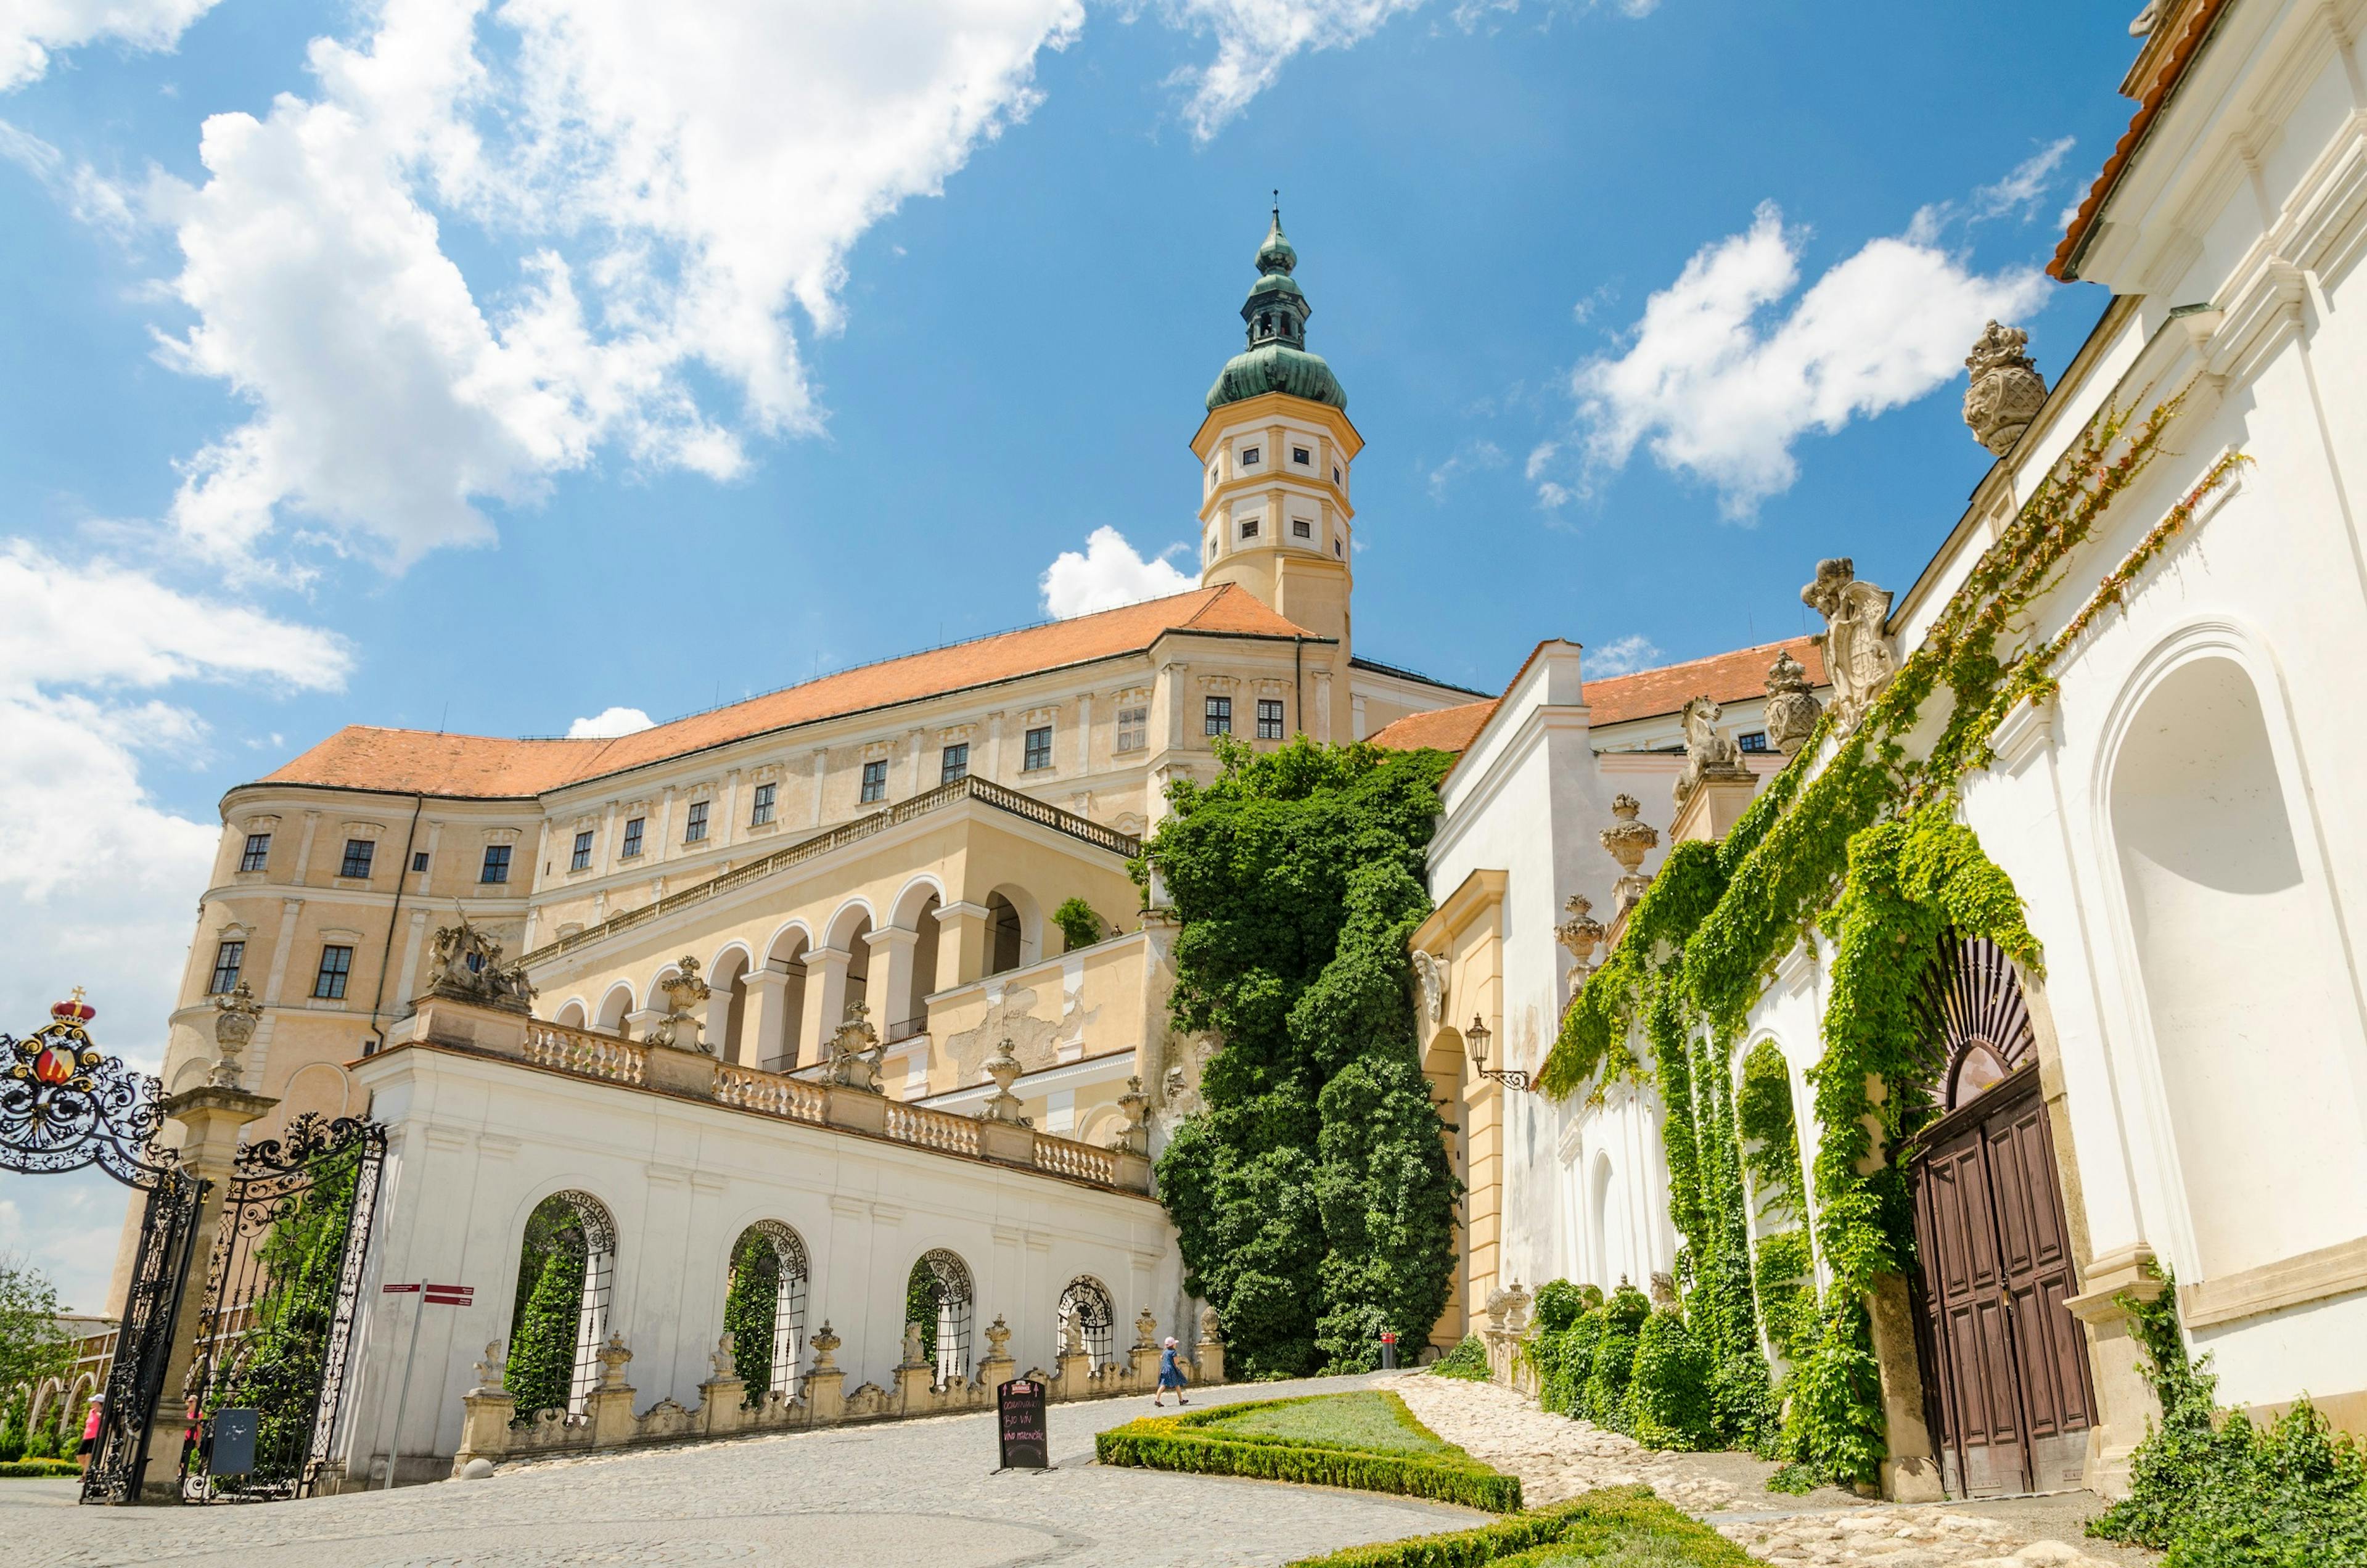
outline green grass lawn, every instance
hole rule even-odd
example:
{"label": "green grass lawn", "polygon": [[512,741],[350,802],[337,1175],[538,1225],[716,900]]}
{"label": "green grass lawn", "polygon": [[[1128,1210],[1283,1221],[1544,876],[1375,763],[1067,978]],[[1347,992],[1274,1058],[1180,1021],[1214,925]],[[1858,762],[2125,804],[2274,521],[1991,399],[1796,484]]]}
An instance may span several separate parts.
{"label": "green grass lawn", "polygon": [[1201,1428],[1211,1437],[1274,1438],[1300,1444],[1403,1455],[1460,1454],[1458,1450],[1415,1423],[1395,1396],[1375,1392],[1355,1392],[1251,1409],[1236,1415],[1219,1416]]}

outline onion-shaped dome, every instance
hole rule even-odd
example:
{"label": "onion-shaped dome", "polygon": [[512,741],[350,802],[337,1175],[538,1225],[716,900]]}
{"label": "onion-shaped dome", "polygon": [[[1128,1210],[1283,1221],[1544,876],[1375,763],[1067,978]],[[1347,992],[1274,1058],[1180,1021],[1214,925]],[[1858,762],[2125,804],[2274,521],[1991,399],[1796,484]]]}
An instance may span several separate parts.
{"label": "onion-shaped dome", "polygon": [[1229,359],[1206,395],[1208,410],[1276,391],[1345,410],[1346,393],[1326,361],[1305,348],[1305,328],[1312,309],[1293,276],[1297,256],[1282,231],[1277,205],[1269,232],[1255,256],[1260,277],[1250,290],[1240,312],[1247,328],[1248,348]]}

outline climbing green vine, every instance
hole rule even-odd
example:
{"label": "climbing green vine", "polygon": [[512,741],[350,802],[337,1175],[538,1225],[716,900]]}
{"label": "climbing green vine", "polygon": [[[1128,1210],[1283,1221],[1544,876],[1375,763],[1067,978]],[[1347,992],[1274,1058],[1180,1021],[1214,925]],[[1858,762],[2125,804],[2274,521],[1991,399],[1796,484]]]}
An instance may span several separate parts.
{"label": "climbing green vine", "polygon": [[1229,1363],[1248,1376],[1369,1369],[1387,1329],[1410,1345],[1426,1340],[1449,1298],[1457,1193],[1440,1119],[1415,1053],[1408,938],[1432,908],[1421,882],[1447,755],[1317,745],[1302,738],[1272,753],[1220,744],[1217,779],[1171,786],[1172,813],[1145,849],[1142,876],[1155,864],[1180,921],[1171,1011],[1177,1034],[1211,1033],[1221,1041],[1199,1085],[1207,1109],[1184,1119],[1159,1161],[1159,1189],[1178,1231],[1188,1289],[1215,1304],[1225,1325]]}
{"label": "climbing green vine", "polygon": [[[2012,886],[1955,815],[1960,776],[1992,760],[1991,737],[2017,703],[2050,699],[2059,660],[2136,582],[2245,458],[2224,455],[2115,567],[2080,610],[2052,638],[2033,636],[2024,611],[2060,583],[2066,562],[2158,454],[2182,398],[2170,397],[2138,421],[2120,407],[2100,413],[1970,570],[1890,683],[1846,732],[1831,711],[1719,844],[1679,843],[1626,918],[1623,937],[1567,1012],[1539,1081],[1550,1094],[1602,1093],[1619,1079],[1654,1082],[1666,1112],[1671,1218],[1684,1243],[1679,1262],[1687,1315],[1714,1354],[1721,1436],[1752,1442],[1772,1403],[1755,1342],[1759,1327],[1790,1364],[1786,1454],[1823,1477],[1869,1480],[1886,1448],[1864,1296],[1912,1261],[1912,1221],[1897,1152],[1929,1117],[1933,1074],[1918,1008],[1926,971],[1946,936],[1988,937],[2033,973],[2041,960]],[[1745,1067],[1739,1119],[1731,1063],[1750,1011],[1780,960],[1815,930],[1833,945],[1822,1057],[1808,1077],[1823,1133],[1814,1164],[1815,1240],[1832,1286],[1816,1303],[1804,1231],[1774,1232],[1750,1249],[1743,1172],[1781,1187],[1784,1155],[1753,1122],[1772,1102]],[[1648,1069],[1626,1043],[1639,1029],[1652,1060]],[[1805,1219],[1805,1192],[1793,1187],[1782,1199]]]}

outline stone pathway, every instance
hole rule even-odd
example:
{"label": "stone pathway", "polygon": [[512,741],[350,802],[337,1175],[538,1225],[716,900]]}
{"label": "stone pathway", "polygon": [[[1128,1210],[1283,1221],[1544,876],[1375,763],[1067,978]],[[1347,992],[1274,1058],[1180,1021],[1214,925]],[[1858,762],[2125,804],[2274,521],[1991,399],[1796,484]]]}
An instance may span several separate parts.
{"label": "stone pathway", "polygon": [[[1468,1528],[1489,1516],[1418,1499],[1093,1464],[1095,1433],[1151,1412],[1146,1397],[1051,1406],[1052,1471],[996,1474],[993,1415],[978,1414],[694,1445],[507,1468],[492,1478],[294,1503],[198,1508],[81,1508],[72,1482],[0,1480],[0,1562],[53,1568],[558,1568],[595,1563],[671,1568],[729,1564],[787,1568],[1263,1568],[1361,1543]],[[1366,1378],[1239,1386],[1195,1394],[1194,1405],[1372,1387]]]}
{"label": "stone pathway", "polygon": [[1498,1386],[1414,1373],[1384,1381],[1433,1432],[1523,1482],[1524,1501],[1534,1506],[1556,1502],[1596,1487],[1643,1483],[1680,1508],[1703,1517],[1757,1559],[1800,1568],[2110,1568],[2157,1561],[2153,1554],[2063,1534],[2072,1510],[2058,1498],[1922,1506],[1874,1505],[1827,1487],[1801,1499],[1763,1490],[1775,1466],[1746,1455],[1669,1453],[1648,1449],[1625,1436],[1541,1411],[1532,1400]]}

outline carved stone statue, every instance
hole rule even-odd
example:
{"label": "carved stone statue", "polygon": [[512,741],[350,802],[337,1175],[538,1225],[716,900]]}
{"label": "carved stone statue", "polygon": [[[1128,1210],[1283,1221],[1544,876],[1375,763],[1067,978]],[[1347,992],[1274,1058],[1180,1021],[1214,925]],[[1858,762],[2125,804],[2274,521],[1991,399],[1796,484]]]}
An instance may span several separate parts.
{"label": "carved stone statue", "polygon": [[470,1392],[473,1394],[497,1394],[503,1392],[505,1363],[502,1354],[503,1342],[497,1339],[487,1343],[483,1358],[474,1364],[475,1386]]}
{"label": "carved stone statue", "polygon": [[1750,780],[1750,777],[1735,739],[1716,728],[1722,712],[1720,705],[1705,695],[1688,699],[1681,713],[1686,760],[1673,788],[1673,799],[1681,806],[1702,782],[1711,779]]}
{"label": "carved stone statue", "polygon": [[667,998],[667,1014],[651,1031],[648,1040],[653,1045],[712,1054],[711,1050],[702,1040],[700,1021],[693,1009],[711,998],[711,989],[699,975],[700,965],[695,956],[686,954],[677,961],[676,971],[659,984]]}
{"label": "carved stone statue", "polygon": [[262,1011],[245,980],[242,977],[229,994],[216,997],[215,1034],[219,1055],[207,1081],[211,1087],[235,1089],[241,1086],[243,1067],[240,1058],[256,1032]]}
{"label": "carved stone statue", "polygon": [[2027,353],[2028,333],[1991,320],[1965,362],[1971,375],[1963,403],[1963,418],[1984,447],[2000,458],[2010,450],[2045,402],[2048,390]]}
{"label": "carved stone statue", "polygon": [[1613,801],[1614,825],[1600,832],[1601,842],[1620,866],[1623,873],[1614,887],[1614,918],[1627,910],[1642,894],[1651,880],[1639,871],[1642,859],[1659,842],[1659,831],[1638,820],[1640,802],[1622,791]]}
{"label": "carved stone statue", "polygon": [[1785,756],[1795,756],[1822,714],[1822,705],[1808,688],[1805,669],[1786,650],[1780,653],[1766,679],[1767,702],[1764,715],[1770,745]]}
{"label": "carved stone statue", "polygon": [[1557,939],[1571,953],[1574,960],[1571,975],[1571,987],[1573,994],[1591,970],[1591,955],[1603,942],[1605,933],[1603,924],[1591,918],[1591,902],[1581,894],[1574,894],[1566,903],[1569,917],[1556,927]]}
{"label": "carved stone statue", "polygon": [[1124,1118],[1113,1134],[1110,1148],[1147,1155],[1149,1131],[1145,1116],[1150,1098],[1144,1092],[1139,1075],[1128,1077],[1127,1092],[1119,1096],[1118,1101]]}
{"label": "carved stone statue", "polygon": [[504,947],[499,940],[475,928],[456,904],[457,925],[437,928],[433,937],[429,989],[431,994],[527,1014],[536,992],[527,981],[522,964],[503,962]]}
{"label": "carved stone statue", "polygon": [[1448,961],[1443,958],[1417,949],[1410,957],[1420,994],[1425,1041],[1444,1025],[1448,986]]}
{"label": "carved stone statue", "polygon": [[1802,600],[1827,619],[1825,661],[1829,679],[1833,683],[1838,720],[1844,726],[1854,725],[1897,672],[1897,661],[1884,631],[1893,596],[1887,591],[1855,578],[1851,558],[1820,560],[1814,581],[1802,589]]}
{"label": "carved stone statue", "polygon": [[1203,1306],[1199,1315],[1199,1340],[1205,1344],[1219,1343],[1219,1318],[1217,1309],[1212,1306]]}
{"label": "carved stone statue", "polygon": [[1655,1310],[1680,1310],[1681,1302],[1673,1277],[1670,1272],[1655,1271],[1650,1276],[1650,1298]]}
{"label": "carved stone statue", "polygon": [[902,1360],[900,1364],[905,1367],[917,1367],[929,1365],[923,1355],[923,1342],[924,1328],[920,1322],[909,1322],[904,1324],[902,1339]]}
{"label": "carved stone statue", "polygon": [[1063,1356],[1082,1356],[1087,1354],[1082,1325],[1076,1317],[1072,1316],[1060,1324],[1061,1342],[1059,1354]]}
{"label": "carved stone statue", "polygon": [[1011,1085],[1025,1069],[1014,1054],[1014,1041],[1008,1036],[1000,1042],[995,1054],[985,1061],[984,1069],[997,1085],[979,1113],[980,1119],[1017,1124],[1025,1119],[1022,1115],[1023,1099],[1012,1092]]}
{"label": "carved stone statue", "polygon": [[711,1378],[718,1381],[736,1379],[740,1376],[735,1363],[735,1338],[732,1331],[727,1330],[720,1335],[716,1350],[709,1353]]}
{"label": "carved stone statue", "polygon": [[883,1050],[875,1028],[867,1021],[867,1006],[860,1001],[848,1005],[844,1021],[825,1044],[826,1053],[822,1083],[875,1094],[884,1093],[879,1083]]}

